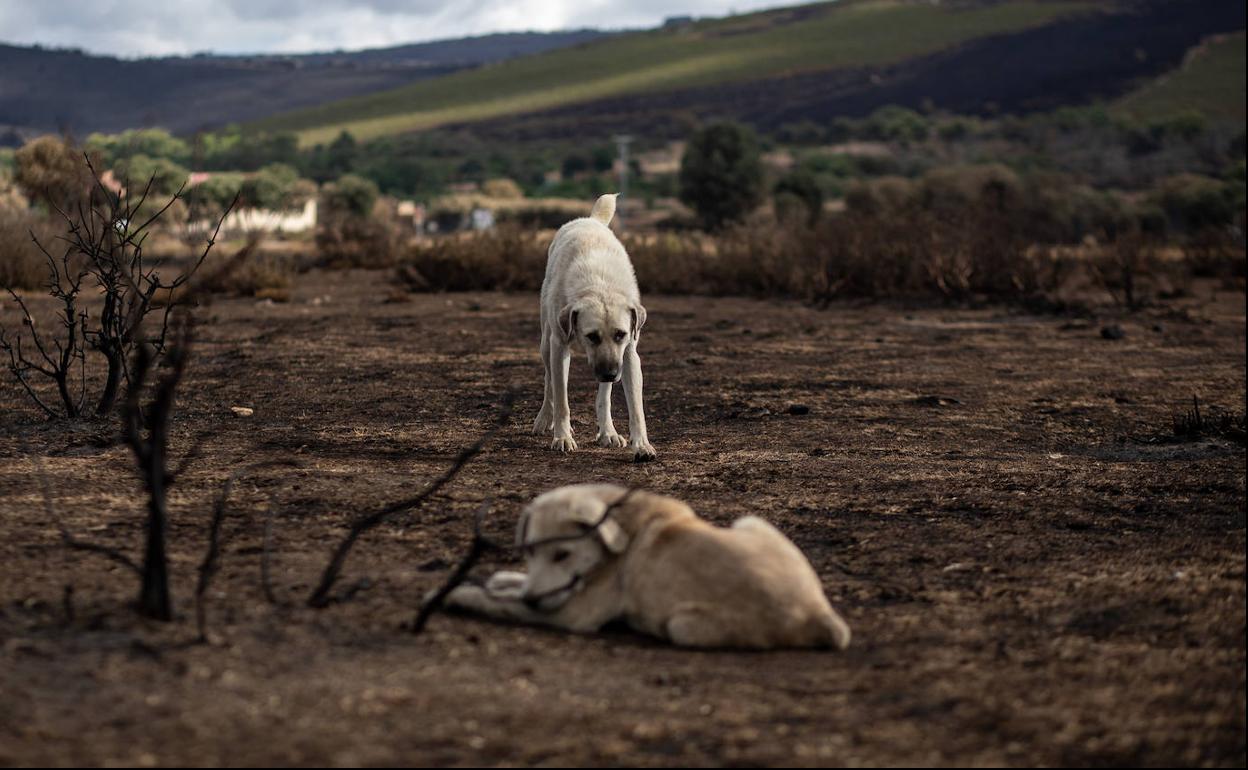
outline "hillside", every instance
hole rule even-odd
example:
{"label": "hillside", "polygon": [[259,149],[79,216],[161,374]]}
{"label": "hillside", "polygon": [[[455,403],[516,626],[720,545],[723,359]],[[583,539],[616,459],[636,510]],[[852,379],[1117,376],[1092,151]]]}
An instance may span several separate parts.
{"label": "hillside", "polygon": [[[886,0],[842,0],[630,34],[413,84],[409,86],[295,112],[257,123],[261,128],[297,131],[304,145],[326,141],[345,128],[361,139],[445,125],[472,124],[477,131],[504,138],[574,138],[623,131],[680,136],[693,118],[728,117],[767,127],[809,119],[825,121],[839,115],[859,116],[887,103],[981,114],[1029,111],[1112,99],[1181,65],[1187,52],[1208,36],[1244,29],[1244,3],[1233,0],[1126,0],[1117,3],[1035,2],[1028,0],[940,4]],[[1243,101],[1242,78],[1237,97],[1227,97],[1228,79],[1209,87],[1208,102]]]}
{"label": "hillside", "polygon": [[258,123],[259,128],[298,131],[305,145],[325,141],[344,129],[364,138],[453,123],[491,119],[625,95],[753,81],[769,77],[824,70],[882,66],[933,53],[980,38],[1042,26],[1070,14],[1095,12],[1100,5],[1076,0],[1048,2],[1030,0],[950,5],[890,0],[844,0],[840,2],[795,7],[630,34],[521,59],[499,66],[458,73],[396,89],[294,112]]}
{"label": "hillside", "polygon": [[463,69],[584,42],[604,35],[592,29],[553,33],[509,33],[361,51],[282,56],[198,56],[130,60],[90,55],[79,51],[0,45],[0,144],[16,144],[21,137],[49,131],[68,131],[82,136],[95,131],[112,132],[134,127],[160,126],[182,134],[261,118],[276,112],[387,89]]}
{"label": "hillside", "polygon": [[1245,34],[1241,32],[1217,37],[1194,49],[1178,69],[1155,80],[1130,93],[1117,102],[1114,108],[1126,114],[1141,115],[1178,112],[1185,110],[1199,110],[1210,116],[1245,120]]}
{"label": "hillside", "polygon": [[[730,117],[766,130],[808,120],[827,125],[838,117],[861,117],[887,104],[988,116],[1052,110],[1067,105],[1110,103],[1144,84],[1145,91],[1170,82],[1164,92],[1135,103],[1140,117],[1165,116],[1186,105],[1203,108],[1211,116],[1243,120],[1243,34],[1245,7],[1241,0],[1206,0],[1198,4],[1179,0],[1165,0],[1110,7],[1111,12],[1072,14],[1043,26],[976,39],[933,53],[882,66],[835,68],[659,92],[624,95],[523,114],[502,116],[471,125],[475,134],[495,140],[604,137],[623,131],[654,138],[681,138],[693,121]],[[1232,42],[1211,47],[1207,57],[1203,40],[1240,29],[1238,55]]]}

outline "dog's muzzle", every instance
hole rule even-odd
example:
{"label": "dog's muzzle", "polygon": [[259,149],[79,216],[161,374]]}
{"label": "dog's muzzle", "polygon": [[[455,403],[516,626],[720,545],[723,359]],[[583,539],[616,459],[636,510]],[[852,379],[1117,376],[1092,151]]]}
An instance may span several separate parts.
{"label": "dog's muzzle", "polygon": [[[523,603],[531,609],[538,611],[547,611],[542,605],[546,600],[557,597],[566,592],[570,594],[577,588],[583,576],[575,575],[568,583],[551,590],[537,594],[526,595],[522,597]],[[563,606],[561,601],[559,606]]]}

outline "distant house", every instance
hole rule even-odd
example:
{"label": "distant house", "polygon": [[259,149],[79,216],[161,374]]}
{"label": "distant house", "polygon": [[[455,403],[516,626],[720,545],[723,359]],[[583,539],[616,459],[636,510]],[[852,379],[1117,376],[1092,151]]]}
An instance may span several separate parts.
{"label": "distant house", "polygon": [[407,200],[399,201],[396,207],[396,217],[401,220],[409,224],[413,231],[418,232],[423,232],[425,228],[427,216],[427,212],[426,208],[423,204]]}

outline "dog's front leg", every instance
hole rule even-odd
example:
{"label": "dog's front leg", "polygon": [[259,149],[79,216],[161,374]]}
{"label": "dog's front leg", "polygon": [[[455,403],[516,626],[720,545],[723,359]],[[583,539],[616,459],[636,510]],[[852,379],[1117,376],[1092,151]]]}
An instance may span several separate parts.
{"label": "dog's front leg", "polygon": [[456,587],[446,596],[445,605],[449,607],[481,614],[492,618],[532,624],[545,625],[550,624],[551,617],[530,608],[517,598],[513,598],[510,591],[505,591],[501,596],[493,594],[490,590],[482,586],[465,584]]}
{"label": "dog's front leg", "polygon": [[553,430],[553,399],[552,376],[549,351],[551,346],[548,332],[544,330],[540,344],[540,352],[543,368],[543,401],[540,411],[534,421],[533,434],[540,435],[548,433]]}
{"label": "dog's front leg", "polygon": [[551,344],[549,353],[550,357],[550,374],[552,381],[554,436],[551,448],[561,452],[574,451],[577,447],[572,435],[567,391],[571,352],[565,343],[558,341]]}
{"label": "dog's front leg", "polygon": [[600,446],[617,448],[625,446],[625,440],[619,435],[614,426],[611,414],[611,408],[612,382],[599,383],[598,393],[596,400],[596,407],[598,426],[597,442]]}
{"label": "dog's front leg", "polygon": [[629,346],[624,355],[623,366],[623,381],[628,409],[630,438],[628,446],[634,452],[634,461],[641,462],[655,459],[656,453],[648,438],[643,408],[642,389],[642,376],[640,360],[635,344]]}

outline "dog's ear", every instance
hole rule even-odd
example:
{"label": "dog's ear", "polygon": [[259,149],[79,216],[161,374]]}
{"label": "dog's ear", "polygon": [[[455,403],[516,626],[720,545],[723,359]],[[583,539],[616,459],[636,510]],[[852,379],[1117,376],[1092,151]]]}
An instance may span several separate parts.
{"label": "dog's ear", "polygon": [[576,331],[577,318],[579,314],[579,310],[572,304],[568,304],[561,309],[558,318],[558,325],[564,337],[565,341],[570,341]]}
{"label": "dog's ear", "polygon": [[638,304],[629,308],[632,319],[632,324],[631,333],[634,340],[638,339],[641,329],[646,324],[647,312],[643,305]]}
{"label": "dog's ear", "polygon": [[601,519],[607,507],[605,502],[595,497],[584,497],[573,503],[570,509],[571,518],[575,521],[590,527],[597,525],[597,535],[607,550],[614,554],[621,554],[627,549],[630,540],[627,534],[614,518]]}

